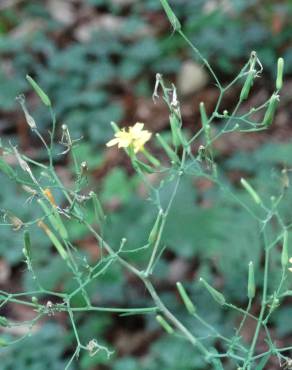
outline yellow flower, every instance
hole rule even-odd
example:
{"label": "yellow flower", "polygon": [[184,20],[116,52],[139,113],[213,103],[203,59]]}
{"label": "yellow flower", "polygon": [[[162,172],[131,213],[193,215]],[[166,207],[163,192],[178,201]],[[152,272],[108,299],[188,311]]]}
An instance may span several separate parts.
{"label": "yellow flower", "polygon": [[123,148],[132,147],[135,153],[143,149],[145,143],[151,138],[152,134],[147,130],[143,130],[144,123],[137,122],[134,126],[129,127],[128,130],[124,128],[115,133],[115,138],[109,141],[106,145],[109,147],[116,145],[118,145],[118,148]]}

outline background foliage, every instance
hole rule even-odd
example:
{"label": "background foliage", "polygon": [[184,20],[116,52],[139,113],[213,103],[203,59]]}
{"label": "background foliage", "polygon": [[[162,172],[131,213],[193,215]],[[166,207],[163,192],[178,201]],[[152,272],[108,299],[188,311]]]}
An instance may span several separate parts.
{"label": "background foliage", "polygon": [[[78,157],[89,164],[88,182],[90,187],[101,191],[102,200],[109,213],[108,229],[104,232],[113,245],[117,245],[125,235],[131,248],[144,243],[142,229],[150,229],[155,216],[150,203],[145,202],[143,186],[132,172],[126,158],[120,152],[104,150],[104,144],[112,134],[109,122],[113,120],[127,125],[142,119],[152,131],[165,131],[167,116],[159,103],[154,107],[151,98],[156,72],[161,73],[175,81],[181,79],[185,63],[194,58],[188,48],[171,30],[157,0],[137,1],[98,0],[76,1],[36,1],[28,0],[0,8],[0,127],[2,140],[18,144],[25,151],[39,160],[44,155],[29,133],[15,98],[19,93],[25,92],[29,109],[45,134],[49,124],[49,115],[35,98],[25,80],[26,73],[34,76],[51,98],[60,124],[66,123],[75,138],[84,137],[78,148]],[[246,61],[251,50],[256,50],[265,68],[265,79],[257,85],[252,99],[256,102],[270,93],[275,73],[274,66],[278,56],[284,56],[286,63],[286,82],[281,107],[271,133],[246,136],[234,135],[218,142],[215,153],[224,171],[224,179],[246,203],[250,202],[247,194],[234,185],[242,175],[248,176],[255,187],[268,198],[276,193],[284,180],[280,169],[292,166],[292,145],[289,141],[291,112],[291,67],[292,63],[291,26],[292,5],[288,2],[251,0],[247,1],[197,1],[175,0],[172,4],[186,31],[194,43],[210,61],[223,80],[228,81]],[[237,208],[231,199],[207,182],[201,181],[194,182],[186,178],[181,187],[163,237],[168,248],[157,269],[157,282],[163,299],[173,307],[179,317],[183,315],[183,308],[174,290],[176,280],[185,280],[192,297],[207,319],[222,332],[228,334],[231,317],[217,307],[197,284],[197,277],[202,276],[224,291],[225,296],[241,304],[245,304],[247,267],[242,261],[253,261],[260,282],[261,261],[259,232],[246,212]],[[204,364],[185,343],[163,335],[150,316],[121,318],[114,315],[80,315],[77,319],[81,328],[81,336],[102,336],[116,353],[110,361],[101,355],[92,358],[84,354],[74,369],[154,370],[159,369],[205,369]],[[70,354],[72,335],[58,317],[51,317],[32,337],[0,352],[3,369],[61,369]],[[23,263],[22,248],[22,234],[1,226],[0,231],[1,276],[0,283],[4,288],[12,291],[30,289],[33,282]],[[117,267],[107,271],[91,289],[96,301],[119,306],[148,304],[148,297],[137,282]],[[66,291],[70,285],[59,257],[53,254],[48,240],[35,228],[33,257],[40,278],[48,289],[62,286]],[[38,210],[30,206],[22,190],[1,175],[1,208],[16,211],[19,219],[28,220],[38,216]],[[187,130],[193,131],[198,128],[198,102],[203,99],[211,110],[214,103],[214,86],[207,82],[181,98]],[[275,313],[273,330],[283,343],[289,343],[292,332],[286,325],[291,310],[288,303]],[[74,224],[69,230],[88,259],[96,260],[93,243],[82,226]],[[71,159],[57,163],[64,181],[70,181],[73,172]],[[11,304],[9,313],[15,321],[29,318],[30,313]],[[237,87],[226,102],[227,109],[236,101]],[[207,333],[194,321],[189,324],[203,336]],[[283,211],[291,219],[290,203],[287,199]],[[132,257],[138,265],[142,256]],[[276,273],[279,261],[274,261]],[[288,199],[292,196],[288,188]]]}

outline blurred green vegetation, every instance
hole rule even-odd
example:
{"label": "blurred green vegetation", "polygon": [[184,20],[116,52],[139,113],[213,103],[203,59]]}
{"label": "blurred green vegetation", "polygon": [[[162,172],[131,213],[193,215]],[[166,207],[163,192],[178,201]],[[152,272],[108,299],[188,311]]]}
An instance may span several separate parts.
{"label": "blurred green vegetation", "polygon": [[[191,51],[177,35],[170,35],[171,30],[157,0],[149,0],[141,2],[123,1],[88,1],[77,3],[81,9],[75,8],[70,4],[64,9],[72,9],[71,19],[60,21],[55,12],[62,12],[65,2],[51,2],[23,1],[17,10],[12,7],[2,11],[0,19],[0,52],[1,56],[0,79],[0,109],[5,112],[15,111],[14,97],[20,92],[29,92],[29,87],[22,78],[27,74],[33,75],[52,99],[59,120],[67,123],[76,135],[85,135],[92,145],[104,143],[111,133],[109,124],[110,120],[121,121],[126,117],[125,107],[121,99],[124,94],[128,93],[138,97],[151,95],[155,73],[175,75],[184,59],[192,56]],[[273,67],[280,53],[286,59],[286,72],[291,72],[292,48],[290,35],[292,31],[291,21],[292,7],[290,2],[246,0],[220,1],[199,1],[177,0],[172,2],[176,13],[183,23],[186,32],[205,57],[209,59],[214,68],[228,77],[238,71],[241,62],[247,58],[251,50],[256,50],[266,69],[275,74]],[[45,128],[50,120],[42,107],[38,106],[34,110],[35,119]]]}
{"label": "blurred green vegetation", "polygon": [[[105,160],[104,144],[112,134],[110,121],[123,122],[131,117],[123,96],[129,96],[134,100],[152,95],[154,76],[158,72],[175,79],[182,62],[192,56],[188,48],[177,35],[173,35],[157,0],[125,1],[91,0],[76,2],[71,21],[61,21],[50,8],[49,3],[30,0],[2,10],[0,16],[0,126],[2,138],[16,143],[20,140],[17,121],[21,120],[21,113],[15,102],[16,95],[26,92],[31,112],[42,131],[49,129],[49,117],[45,109],[36,103],[25,80],[25,74],[33,75],[51,98],[59,123],[67,123],[74,138],[85,137],[78,148],[79,161],[87,160],[89,167],[88,186],[101,192],[101,198],[109,212],[108,223],[105,232],[106,239],[117,248],[122,237],[128,238],[128,249],[145,244],[143,229],[149,230],[155,217],[151,204],[143,199],[143,188],[137,177],[132,175],[122,161],[99,175]],[[226,298],[244,304],[246,299],[247,262],[253,260],[258,280],[262,271],[259,233],[248,213],[237,207],[232,199],[215,187],[207,185],[201,188],[186,177],[180,189],[162,239],[168,248],[163,259],[156,268],[157,283],[162,285],[161,296],[184,321],[184,310],[174,291],[174,281],[187,278],[187,287],[199,310],[203,311],[206,319],[224,334],[231,330],[233,317],[214,305],[207,293],[193,280],[202,275],[215,285],[221,284]],[[291,18],[292,2],[250,0],[216,1],[201,1],[175,0],[172,4],[187,34],[225,80],[237,71],[252,50],[256,50],[267,72],[267,81],[273,81],[275,63],[278,56],[284,56],[286,63],[286,75],[292,72]],[[79,363],[72,365],[72,369],[155,370],[161,369],[176,370],[206,369],[204,364],[191,347],[178,339],[158,335],[159,329],[150,317],[139,319],[133,317],[123,318],[107,315],[81,315],[76,315],[82,337],[104,337],[110,348],[118,347],[118,351],[109,362],[102,354],[94,357],[82,354]],[[261,196],[269,197],[278,193],[283,181],[282,167],[292,167],[292,144],[274,141],[259,145],[252,151],[236,150],[225,157],[218,152],[225,183],[236,191],[238,196],[252,207],[252,202],[244,191],[235,187],[232,175],[242,173],[249,177]],[[51,322],[27,340],[0,352],[2,370],[62,369],[71,352],[73,338],[57,320],[50,318]],[[126,276],[119,266],[114,266],[90,287],[92,296],[105,305],[144,305],[149,303],[149,297]],[[75,282],[70,281],[58,256],[52,255],[49,242],[36,226],[33,235],[33,260],[41,282],[49,289],[61,286],[68,291]],[[0,227],[0,255],[12,271],[21,271],[22,281],[15,284],[21,290],[32,289],[34,282],[22,263],[22,232],[16,232],[7,227]],[[1,174],[1,209],[17,210],[17,217],[26,221],[37,218],[39,211],[34,202],[26,202],[29,196]],[[86,230],[80,225],[68,222],[69,232],[82,249],[86,261],[92,258],[92,240],[86,240]],[[280,339],[291,338],[292,333],[285,324],[291,313],[286,306],[274,315],[275,330]],[[133,345],[128,351],[114,337],[130,342],[131,336],[143,332],[151,333],[139,346]],[[286,202],[282,206],[287,219],[291,218],[292,191],[288,188]],[[187,323],[201,338],[207,335],[205,329],[196,322]],[[73,173],[71,159],[60,165],[71,177]],[[138,264],[143,262],[143,254],[129,254],[129,259]],[[101,21],[110,15],[112,24],[108,26]],[[275,281],[280,261],[274,260]],[[166,183],[163,190],[165,198],[171,190]]]}

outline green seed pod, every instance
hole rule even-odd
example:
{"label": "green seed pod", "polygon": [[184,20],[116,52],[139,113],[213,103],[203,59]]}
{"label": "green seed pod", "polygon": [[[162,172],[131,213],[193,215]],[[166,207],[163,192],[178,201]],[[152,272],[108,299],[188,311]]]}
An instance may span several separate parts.
{"label": "green seed pod", "polygon": [[173,27],[174,31],[180,31],[181,29],[181,25],[178,19],[171,8],[167,0],[160,0],[161,3],[168,18]]}
{"label": "green seed pod", "polygon": [[164,150],[171,161],[175,163],[179,163],[179,157],[177,155],[168,144],[161,136],[160,134],[156,133],[156,135],[155,135],[158,141]]}
{"label": "green seed pod", "polygon": [[163,328],[168,334],[173,334],[174,332],[174,330],[170,325],[161,315],[157,315],[156,318],[157,321]]}
{"label": "green seed pod", "polygon": [[51,106],[51,102],[49,98],[42,89],[36,82],[33,78],[28,75],[26,77],[27,80],[35,91],[42,101],[44,105],[48,106],[49,107]]}
{"label": "green seed pod", "polygon": [[54,209],[54,213],[56,218],[57,218],[58,223],[58,227],[57,231],[58,231],[62,239],[67,240],[69,238],[67,230],[64,225],[60,215],[56,209]]}
{"label": "green seed pod", "polygon": [[43,229],[51,241],[62,258],[66,260],[68,259],[68,255],[67,252],[63,246],[55,235],[48,227],[44,222],[40,221],[39,220],[38,226],[42,229]]}
{"label": "green seed pod", "polygon": [[226,301],[224,295],[216,290],[216,289],[211,286],[202,278],[200,278],[200,282],[202,282],[215,301],[221,305],[224,305]]}
{"label": "green seed pod", "polygon": [[43,199],[38,199],[37,201],[43,210],[46,216],[49,220],[52,226],[55,230],[58,230],[58,223],[53,213],[53,210],[48,207]]}
{"label": "green seed pod", "polygon": [[4,327],[8,327],[9,326],[9,322],[6,317],[2,316],[0,316],[0,326]]}
{"label": "green seed pod", "polygon": [[281,56],[278,60],[277,65],[277,72],[276,85],[276,89],[279,90],[282,88],[283,84],[283,78],[284,64],[284,60]]}
{"label": "green seed pod", "polygon": [[274,117],[278,104],[279,100],[279,96],[278,95],[274,93],[270,99],[269,104],[264,117],[262,124],[267,127],[271,125],[273,122]]}
{"label": "green seed pod", "polygon": [[146,158],[147,158],[150,163],[156,167],[159,167],[160,165],[160,161],[155,158],[149,151],[144,148],[143,147],[142,152]]}
{"label": "green seed pod", "polygon": [[163,218],[163,212],[164,211],[160,210],[157,217],[153,227],[149,235],[148,240],[149,243],[152,244],[155,242],[158,236],[162,218]]}
{"label": "green seed pod", "polygon": [[177,147],[182,144],[181,130],[180,125],[181,127],[180,121],[179,121],[177,116],[175,113],[171,113],[169,117],[172,136],[173,145],[176,147]]}
{"label": "green seed pod", "polygon": [[148,173],[154,173],[154,169],[150,166],[136,159],[133,159],[133,164],[135,168],[136,166],[142,171]]}
{"label": "green seed pod", "polygon": [[205,106],[203,102],[201,102],[199,106],[200,110],[201,119],[202,125],[204,131],[206,143],[207,147],[209,145],[211,140],[210,139],[210,126],[208,123],[208,118],[206,113]]}
{"label": "green seed pod", "polygon": [[204,102],[200,102],[200,103],[199,107],[200,111],[201,118],[202,124],[203,129],[208,123],[208,119],[207,114],[205,108]]}
{"label": "green seed pod", "polygon": [[248,280],[248,284],[247,295],[249,299],[253,299],[255,295],[255,283],[254,268],[252,260],[249,264]]}
{"label": "green seed pod", "polygon": [[182,300],[185,305],[186,308],[188,312],[192,315],[196,312],[196,309],[190,298],[185,290],[183,286],[180,282],[177,282],[176,285]]}
{"label": "green seed pod", "polygon": [[116,123],[112,121],[110,123],[112,127],[114,132],[116,133],[120,131],[120,130]]}
{"label": "green seed pod", "polygon": [[252,187],[245,179],[244,180],[242,177],[240,181],[245,190],[246,190],[253,199],[254,200],[256,204],[261,204],[262,202],[259,196],[255,190]]}
{"label": "green seed pod", "polygon": [[283,239],[283,243],[281,256],[281,260],[282,268],[285,269],[288,263],[289,258],[288,255],[288,233],[287,229],[284,230]]}
{"label": "green seed pod", "polygon": [[0,158],[0,171],[7,175],[8,177],[13,179],[14,178],[16,177],[16,173],[13,168],[4,161],[4,159]]}
{"label": "green seed pod", "polygon": [[256,77],[256,73],[257,73],[255,69],[255,65],[257,61],[257,55],[255,51],[254,50],[251,54],[249,61],[250,67],[247,77],[241,91],[240,97],[240,101],[245,100],[248,98],[250,90],[253,85],[254,79]]}
{"label": "green seed pod", "polygon": [[250,90],[253,85],[254,80],[256,73],[256,71],[254,70],[250,70],[243,86],[241,92],[240,97],[240,101],[246,100],[248,98]]}
{"label": "green seed pod", "polygon": [[24,251],[23,251],[25,256],[27,259],[31,259],[31,244],[30,235],[28,231],[29,230],[25,230],[24,233]]}
{"label": "green seed pod", "polygon": [[98,223],[103,222],[105,219],[105,215],[101,204],[96,194],[92,190],[89,194],[89,195],[92,199],[93,203],[95,216],[97,220]]}
{"label": "green seed pod", "polygon": [[53,228],[59,233],[62,238],[63,239],[68,240],[68,233],[57,210],[50,202],[51,206],[52,205],[51,209],[48,208],[46,204],[42,199],[38,199],[37,202],[39,203],[43,210],[46,216],[49,220]]}

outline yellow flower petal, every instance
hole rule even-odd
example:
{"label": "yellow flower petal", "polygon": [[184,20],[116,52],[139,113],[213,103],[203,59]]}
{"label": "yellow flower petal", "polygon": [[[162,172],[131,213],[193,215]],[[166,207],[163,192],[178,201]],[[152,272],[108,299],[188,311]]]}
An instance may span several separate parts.
{"label": "yellow flower petal", "polygon": [[126,148],[130,146],[131,144],[131,139],[129,138],[125,138],[123,139],[119,139],[118,147],[121,148]]}
{"label": "yellow flower petal", "polygon": [[115,138],[113,139],[112,139],[108,142],[106,144],[107,147],[110,147],[118,144],[119,143],[119,139]]}
{"label": "yellow flower petal", "polygon": [[109,146],[118,145],[119,148],[126,148],[130,146],[133,148],[135,153],[141,150],[146,142],[151,138],[152,134],[148,131],[143,129],[145,123],[138,122],[133,126],[129,127],[127,132],[124,127],[119,131],[115,133],[115,138],[109,141],[106,145]]}
{"label": "yellow flower petal", "polygon": [[138,138],[140,137],[143,132],[143,130],[144,124],[142,123],[137,122],[134,126],[129,128],[129,132],[133,137]]}

